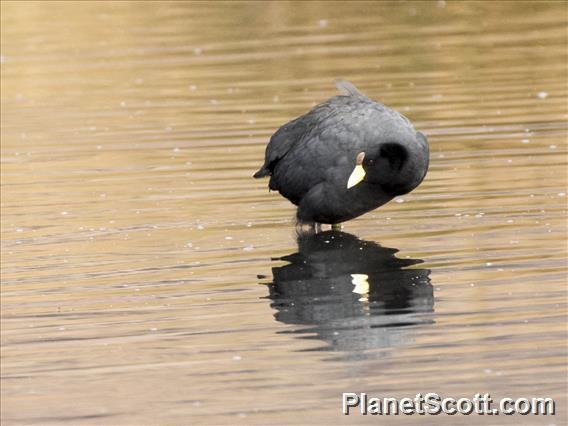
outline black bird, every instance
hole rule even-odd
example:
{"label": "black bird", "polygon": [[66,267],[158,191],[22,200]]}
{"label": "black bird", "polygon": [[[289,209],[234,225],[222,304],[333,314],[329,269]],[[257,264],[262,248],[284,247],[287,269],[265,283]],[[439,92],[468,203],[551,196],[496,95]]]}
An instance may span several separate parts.
{"label": "black bird", "polygon": [[272,137],[266,148],[264,165],[254,174],[255,178],[270,176],[269,189],[276,190],[298,207],[297,222],[313,225],[317,223],[336,224],[355,218],[386,203],[395,197],[410,192],[421,183],[427,172],[429,161],[429,147],[425,135],[416,131],[408,119],[399,113],[365,96],[347,80],[337,80],[337,87],[342,95],[332,97],[305,114],[280,127]]}

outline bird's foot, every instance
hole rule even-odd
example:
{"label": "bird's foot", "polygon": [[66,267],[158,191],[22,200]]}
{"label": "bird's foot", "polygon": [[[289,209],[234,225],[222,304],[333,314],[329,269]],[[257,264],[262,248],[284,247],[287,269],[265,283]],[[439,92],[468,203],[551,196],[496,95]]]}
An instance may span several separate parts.
{"label": "bird's foot", "polygon": [[309,223],[297,223],[296,226],[296,233],[299,235],[314,235],[321,232],[322,230],[322,225],[319,223],[315,222],[311,222]]}

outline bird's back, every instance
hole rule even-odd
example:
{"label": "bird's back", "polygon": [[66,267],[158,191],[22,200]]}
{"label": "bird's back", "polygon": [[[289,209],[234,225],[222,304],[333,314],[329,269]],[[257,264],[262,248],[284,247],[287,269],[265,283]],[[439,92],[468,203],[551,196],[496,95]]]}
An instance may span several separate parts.
{"label": "bird's back", "polygon": [[256,173],[255,177],[271,176],[269,186],[270,190],[277,190],[296,205],[310,189],[327,178],[329,169],[346,161],[349,154],[365,139],[361,132],[364,127],[360,125],[370,114],[383,112],[385,107],[363,96],[349,95],[339,95],[331,98],[300,117],[282,126],[271,138],[266,150],[265,162],[262,168]]}

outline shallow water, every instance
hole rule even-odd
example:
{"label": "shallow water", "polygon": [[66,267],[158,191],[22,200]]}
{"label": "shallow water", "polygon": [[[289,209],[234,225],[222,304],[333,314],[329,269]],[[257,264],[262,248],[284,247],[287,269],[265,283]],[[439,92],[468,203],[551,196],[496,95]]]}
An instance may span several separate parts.
{"label": "shallow water", "polygon": [[[366,392],[372,396],[412,397],[421,391],[459,398],[487,392],[493,397],[552,397],[558,401],[555,417],[499,416],[499,423],[558,424],[566,423],[566,94],[566,5],[560,2],[362,3],[55,3],[2,2],[2,424],[319,424],[388,421],[384,418],[341,416],[341,392]],[[345,225],[343,233],[329,232],[296,241],[291,204],[250,177],[262,162],[265,143],[278,126],[332,95],[335,77],[349,78],[367,94],[404,113],[430,138],[432,167],[419,189]],[[438,416],[434,419],[407,415],[396,422],[496,423],[495,417]]]}

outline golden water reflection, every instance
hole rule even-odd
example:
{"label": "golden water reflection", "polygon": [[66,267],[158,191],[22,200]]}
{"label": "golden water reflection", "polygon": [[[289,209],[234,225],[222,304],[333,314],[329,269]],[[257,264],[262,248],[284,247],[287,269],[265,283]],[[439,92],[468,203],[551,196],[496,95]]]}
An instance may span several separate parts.
{"label": "golden water reflection", "polygon": [[395,256],[397,249],[382,247],[371,241],[363,241],[348,232],[327,231],[313,235],[300,235],[298,239],[298,252],[277,259],[288,264],[272,268],[272,280],[269,284],[269,296],[276,320],[284,323],[310,326],[299,331],[328,343],[326,349],[359,353],[371,349],[382,349],[408,342],[417,331],[416,326],[433,323],[431,315],[434,305],[433,288],[429,278],[431,270],[407,267],[422,263],[419,259],[400,259]]}

